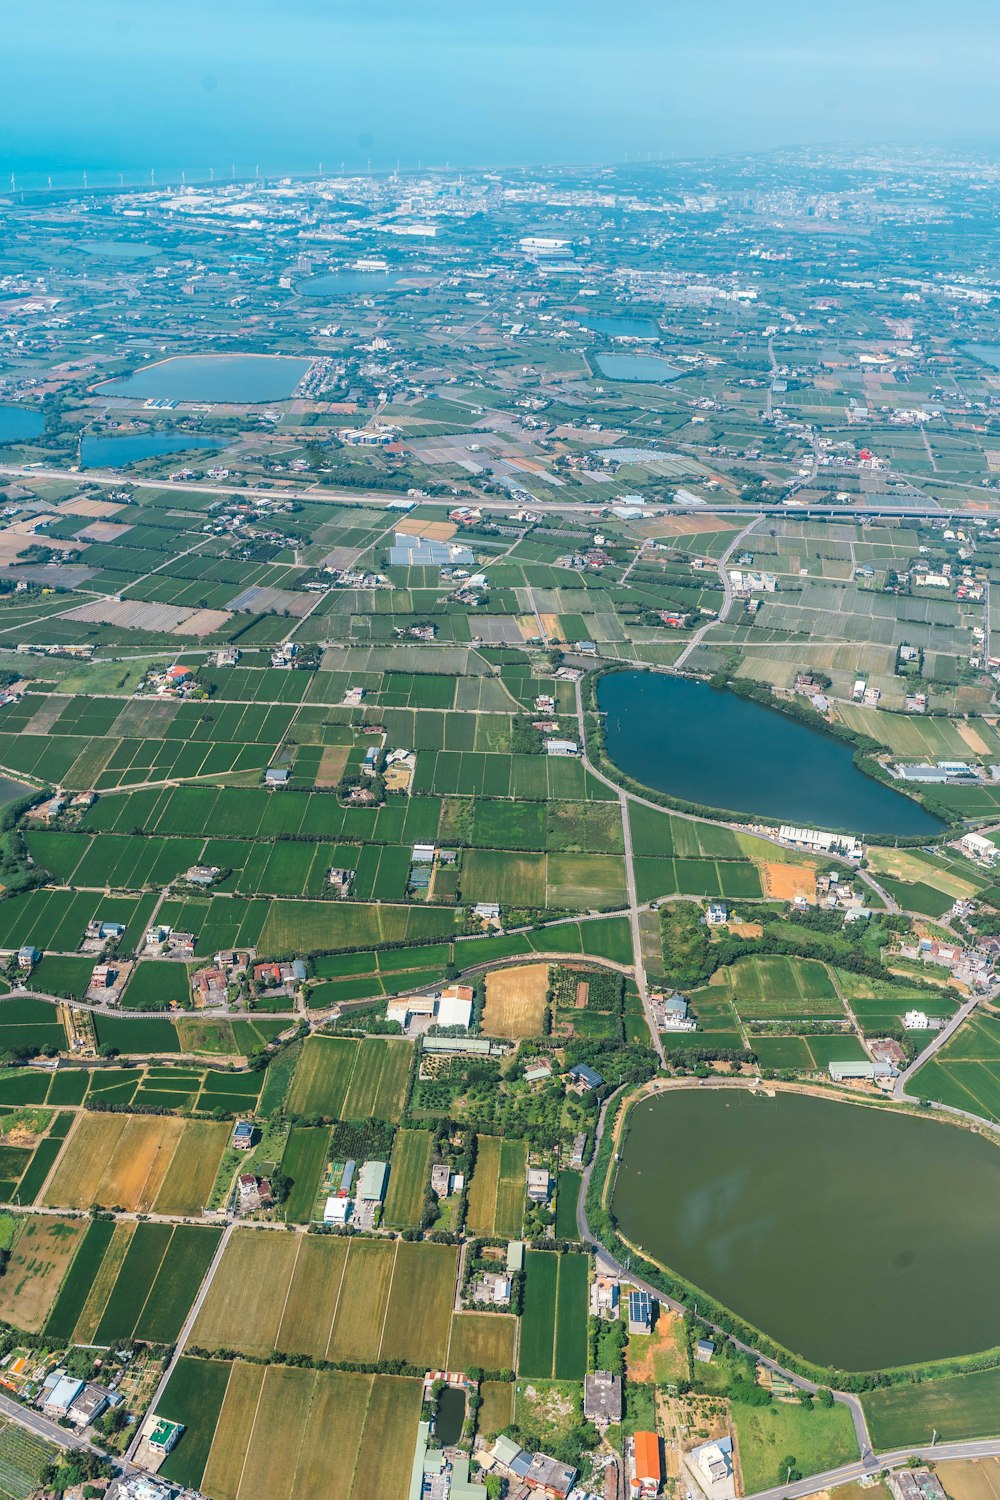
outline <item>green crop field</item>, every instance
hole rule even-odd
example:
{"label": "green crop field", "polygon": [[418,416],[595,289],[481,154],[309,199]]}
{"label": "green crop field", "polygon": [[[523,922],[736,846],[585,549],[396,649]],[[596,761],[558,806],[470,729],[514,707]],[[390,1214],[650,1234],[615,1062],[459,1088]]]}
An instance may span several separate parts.
{"label": "green crop field", "polygon": [[972,1013],[935,1056],[908,1081],[907,1092],[914,1097],[927,1098],[1000,1123],[1000,1020],[985,1014]]}
{"label": "green crop field", "polygon": [[285,1204],[284,1215],[286,1222],[304,1224],[310,1221],[323,1172],[330,1136],[329,1130],[294,1126],[290,1131],[281,1164],[284,1175],[290,1179],[292,1186]]}
{"label": "green crop field", "polygon": [[557,1238],[567,1240],[575,1240],[579,1238],[577,1226],[576,1213],[581,1181],[581,1177],[578,1172],[568,1169],[561,1169],[558,1175],[556,1203],[556,1221],[555,1230]]}
{"label": "green crop field", "polygon": [[403,1107],[413,1052],[411,1043],[396,1039],[368,1038],[360,1042],[350,1038],[310,1037],[306,1041],[289,1098],[289,1109],[300,1115],[322,1115],[332,1119],[366,1119],[373,1116],[392,1121],[398,1120]]}
{"label": "green crop field", "polygon": [[863,1395],[862,1400],[875,1452],[929,1444],[936,1430],[938,1441],[947,1443],[979,1437],[994,1437],[1000,1434],[1000,1369],[990,1369],[944,1379],[892,1386]]}
{"label": "green crop field", "polygon": [[156,1414],[183,1425],[184,1431],[178,1444],[167,1457],[160,1470],[164,1477],[186,1488],[196,1489],[200,1486],[230,1378],[231,1366],[225,1362],[213,1362],[182,1356],[176,1364],[156,1409]]}
{"label": "green crop field", "polygon": [[46,1323],[46,1333],[54,1340],[71,1340],[79,1318],[113,1234],[115,1224],[110,1220],[97,1220],[91,1223],[76,1254]]}
{"label": "green crop field", "polygon": [[557,1295],[559,1274],[559,1257],[549,1252],[528,1250],[525,1259],[526,1275],[519,1350],[518,1373],[523,1377],[547,1379],[552,1377],[555,1344]]}
{"label": "green crop field", "polygon": [[101,1317],[94,1340],[98,1345],[133,1337],[167,1344],[175,1340],[218,1244],[222,1231],[211,1227],[149,1223],[138,1224]]}
{"label": "green crop field", "polygon": [[428,1130],[399,1130],[395,1136],[390,1164],[390,1174],[384,1214],[386,1224],[394,1228],[406,1229],[419,1227],[425,1197],[429,1191],[432,1138]]}

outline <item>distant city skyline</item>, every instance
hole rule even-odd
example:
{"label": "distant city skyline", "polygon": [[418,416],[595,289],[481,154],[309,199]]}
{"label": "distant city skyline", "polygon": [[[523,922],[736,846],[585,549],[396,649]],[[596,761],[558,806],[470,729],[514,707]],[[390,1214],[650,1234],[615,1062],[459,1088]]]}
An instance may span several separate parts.
{"label": "distant city skyline", "polygon": [[793,0],[718,0],[695,11],[660,0],[639,0],[616,14],[590,0],[551,0],[545,7],[511,0],[499,11],[442,0],[416,5],[399,0],[282,0],[175,0],[169,8],[138,6],[134,0],[48,0],[41,25],[35,0],[7,0],[4,10],[5,85],[0,101],[0,173],[45,174],[236,169],[239,175],[309,170],[322,160],[327,168],[454,166],[613,162],[649,155],[694,157],[823,142],[923,144],[997,140],[995,81],[1000,53],[1000,14],[991,0],[955,0],[945,15],[929,0],[880,0],[877,7],[850,0],[818,15]]}

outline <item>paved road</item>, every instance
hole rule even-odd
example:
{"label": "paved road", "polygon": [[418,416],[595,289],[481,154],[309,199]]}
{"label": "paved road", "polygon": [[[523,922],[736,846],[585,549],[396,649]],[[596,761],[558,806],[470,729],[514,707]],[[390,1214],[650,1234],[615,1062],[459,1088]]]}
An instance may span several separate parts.
{"label": "paved road", "polygon": [[1000,1439],[986,1439],[933,1445],[899,1450],[870,1457],[867,1461],[848,1464],[790,1485],[777,1487],[756,1493],[752,1500],[801,1500],[820,1491],[876,1474],[883,1470],[904,1467],[914,1457],[926,1461],[941,1462],[950,1459],[970,1459],[1000,1456]]}
{"label": "paved road", "polygon": [[948,1042],[958,1028],[984,998],[994,999],[1000,991],[999,987],[991,991],[986,995],[974,995],[949,1019],[926,1048],[920,1054],[909,1067],[901,1072],[895,1082],[892,1097],[896,1100],[904,1100],[906,1085],[926,1062]]}
{"label": "paved road", "polygon": [[[132,487],[214,495],[319,501],[370,508],[373,502],[385,503],[398,497],[382,491],[340,490],[318,484],[301,490],[279,489],[142,478],[120,473],[103,473],[92,469],[76,477],[65,468],[26,468],[22,465],[0,465],[0,475],[8,478],[65,480],[74,478],[87,483],[114,488]],[[953,517],[968,517],[969,511],[961,507],[950,509],[928,503],[910,506],[875,501],[865,501],[857,505],[760,503],[754,505],[755,515],[825,516],[846,519],[868,516],[886,516],[943,520]],[[659,513],[702,512],[706,514],[747,516],[747,505],[674,501],[668,506],[648,508]],[[548,514],[570,513],[590,515],[606,507],[599,502],[589,501],[534,502]],[[509,513],[514,503],[510,498],[499,500],[477,495],[475,504],[482,510]],[[979,518],[1000,518],[1000,507],[988,507],[974,512]]]}
{"label": "paved road", "polygon": [[[175,1343],[172,1356],[163,1372],[147,1410],[149,1414],[155,1414],[160,1400],[176,1365],[181,1356],[197,1317],[202,1307],[232,1234],[234,1226],[230,1223],[223,1232],[212,1260],[203,1278],[199,1290]],[[132,1460],[140,1444],[144,1423],[141,1423],[127,1451],[127,1459]]]}
{"label": "paved road", "polygon": [[[594,1156],[584,1171],[577,1207],[577,1228],[581,1241],[600,1250],[603,1258],[614,1266],[622,1278],[638,1288],[646,1291],[663,1305],[683,1315],[691,1311],[685,1305],[666,1296],[657,1288],[628,1270],[605,1249],[591,1232],[586,1215],[586,1198],[600,1141],[606,1124],[610,1107],[623,1091],[619,1090],[605,1101],[600,1111],[595,1140]],[[781,1366],[777,1362],[762,1355],[751,1346],[729,1335],[710,1320],[702,1317],[698,1320],[722,1342],[729,1341],[771,1372],[781,1376],[797,1389],[815,1393],[819,1387],[813,1382]],[[834,1401],[847,1407],[851,1416],[861,1461],[857,1466],[860,1473],[865,1471],[863,1464],[871,1455],[871,1444],[863,1408],[857,1396],[844,1392],[834,1392]],[[649,1092],[658,1092],[655,1086]],[[803,1494],[813,1493],[809,1488]]]}
{"label": "paved road", "polygon": [[0,1394],[0,1415],[9,1418],[28,1431],[62,1449],[85,1449],[102,1457],[106,1457],[103,1451],[83,1439],[74,1431],[62,1427],[36,1410],[24,1406],[6,1395]]}
{"label": "paved road", "polygon": [[575,682],[575,703],[582,762],[600,781],[615,792],[619,800],[624,842],[624,860],[628,901],[628,910],[632,939],[634,976],[643,1007],[648,1030],[662,1067],[665,1063],[664,1045],[652,1009],[642,952],[638,902],[634,868],[634,858],[630,814],[629,797],[625,791],[592,767],[586,756],[585,725],[581,680]]}
{"label": "paved road", "polygon": [[724,593],[723,604],[716,618],[708,621],[696,630],[675,662],[673,670],[681,671],[688,658],[700,643],[707,632],[726,620],[733,602],[733,591],[728,569],[728,561],[735,550],[750,533],[762,518],[758,515],[738,533],[729,544],[719,560],[717,566]]}

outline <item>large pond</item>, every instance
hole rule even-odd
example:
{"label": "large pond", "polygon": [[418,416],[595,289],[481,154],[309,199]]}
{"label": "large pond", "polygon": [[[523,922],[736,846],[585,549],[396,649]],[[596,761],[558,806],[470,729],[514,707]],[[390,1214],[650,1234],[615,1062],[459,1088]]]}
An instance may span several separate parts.
{"label": "large pond", "polygon": [[738,812],[768,816],[791,824],[848,830],[856,834],[931,835],[944,825],[916,802],[857,769],[850,745],[770,708],[696,680],[667,674],[636,671],[608,674],[598,685],[598,705],[605,714],[605,744],[611,760],[630,777],[685,801]]}
{"label": "large pond", "polygon": [[44,427],[44,419],[40,413],[28,408],[11,405],[0,405],[0,444],[30,440],[40,434]]}
{"label": "large pond", "polygon": [[995,369],[1000,370],[1000,344],[963,343],[959,346],[963,352]]}
{"label": "large pond", "polygon": [[247,404],[271,402],[289,398],[310,367],[311,359],[283,356],[256,355],[204,355],[173,357],[139,369],[130,376],[101,384],[97,389],[100,394],[149,399]]}
{"label": "large pond", "polygon": [[679,379],[685,372],[673,366],[659,356],[621,353],[610,353],[595,355],[595,363],[605,377],[622,382],[665,383]]}
{"label": "large pond", "polygon": [[217,450],[225,446],[228,439],[186,435],[148,434],[103,437],[85,436],[81,443],[81,468],[114,468],[141,462],[147,459],[177,452],[202,449]]}
{"label": "large pond", "polygon": [[339,271],[313,276],[299,283],[297,290],[302,296],[331,299],[361,295],[366,296],[394,289],[402,279],[401,274],[386,272]]}
{"label": "large pond", "polygon": [[668,1092],[635,1105],[614,1191],[613,1209],[625,1237],[794,1353],[841,1370],[862,1370],[966,1354],[1000,1345],[1000,1298],[996,1294],[996,1269],[1000,1252],[1000,1146],[953,1125],[790,1092],[757,1097],[744,1090],[694,1089]]}
{"label": "large pond", "polygon": [[599,333],[614,338],[630,338],[656,340],[662,335],[659,326],[649,319],[622,317],[586,317],[581,320],[582,326],[593,332]]}

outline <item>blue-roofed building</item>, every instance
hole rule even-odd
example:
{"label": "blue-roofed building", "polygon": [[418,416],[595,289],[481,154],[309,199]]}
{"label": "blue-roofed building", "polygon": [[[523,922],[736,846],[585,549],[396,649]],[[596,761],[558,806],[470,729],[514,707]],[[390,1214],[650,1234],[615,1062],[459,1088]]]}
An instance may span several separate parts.
{"label": "blue-roofed building", "polygon": [[241,1120],[236,1123],[233,1135],[232,1144],[234,1148],[242,1150],[250,1150],[253,1145],[254,1129],[253,1122]]}
{"label": "blue-roofed building", "polygon": [[628,1292],[628,1330],[630,1334],[647,1334],[652,1331],[653,1309],[653,1300],[646,1291],[633,1289]]}
{"label": "blue-roofed building", "polygon": [[584,1064],[578,1064],[569,1069],[568,1075],[574,1085],[584,1089],[594,1089],[600,1087],[604,1081],[603,1077],[595,1070]]}
{"label": "blue-roofed building", "polygon": [[458,543],[444,542],[397,532],[389,552],[389,563],[394,566],[415,567],[419,566],[440,567],[469,567],[475,564],[474,553],[468,547]]}

